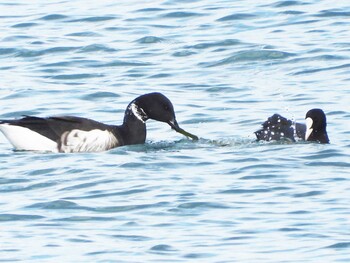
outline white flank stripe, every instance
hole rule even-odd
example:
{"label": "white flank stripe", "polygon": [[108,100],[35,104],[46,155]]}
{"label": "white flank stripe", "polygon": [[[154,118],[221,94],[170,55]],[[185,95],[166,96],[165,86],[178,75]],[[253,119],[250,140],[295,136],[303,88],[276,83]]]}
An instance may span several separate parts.
{"label": "white flank stripe", "polygon": [[40,134],[29,129],[24,127],[6,124],[0,124],[0,130],[10,142],[16,150],[40,151],[58,152],[57,143]]}
{"label": "white flank stripe", "polygon": [[112,148],[117,147],[119,143],[116,137],[110,132],[106,130],[102,130],[96,129],[89,131],[84,131],[76,129],[65,133],[61,136],[61,142],[62,144],[60,148],[61,152],[69,153],[74,152],[96,152],[108,150]]}

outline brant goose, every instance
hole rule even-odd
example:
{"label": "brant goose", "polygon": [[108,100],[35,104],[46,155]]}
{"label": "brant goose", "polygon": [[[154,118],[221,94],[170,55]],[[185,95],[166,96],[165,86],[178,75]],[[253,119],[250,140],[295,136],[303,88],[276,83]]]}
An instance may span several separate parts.
{"label": "brant goose", "polygon": [[275,114],[267,119],[262,125],[261,129],[255,132],[258,141],[263,140],[267,141],[276,140],[286,139],[295,142],[296,137],[306,141],[313,141],[321,143],[329,143],[329,139],[326,130],[326,117],[324,113],[321,109],[312,109],[307,112],[305,119],[306,119],[306,125],[300,123],[294,122],[285,118],[278,114]]}
{"label": "brant goose", "polygon": [[144,143],[146,138],[146,126],[145,122],[149,119],[167,123],[176,131],[194,140],[198,140],[197,136],[191,134],[180,128],[176,120],[173,106],[170,100],[162,94],[157,92],[142,95],[133,100],[127,107],[125,112],[123,124],[118,126],[104,124],[90,119],[70,116],[61,116],[44,118],[29,116],[25,116],[21,119],[11,120],[0,120],[0,130],[11,143],[16,150],[25,150],[72,153],[73,152],[97,152],[111,149],[119,146]]}

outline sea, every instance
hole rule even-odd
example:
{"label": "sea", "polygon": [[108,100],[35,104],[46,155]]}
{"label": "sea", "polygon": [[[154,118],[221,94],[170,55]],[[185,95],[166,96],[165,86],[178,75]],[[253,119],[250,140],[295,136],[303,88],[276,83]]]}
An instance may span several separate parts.
{"label": "sea", "polygon": [[[0,262],[250,262],[350,262],[350,2],[345,0],[246,0],[242,1],[222,0],[126,0],[74,0],[2,0],[0,7],[0,119],[15,119],[25,115],[42,116],[72,115],[89,118],[108,124],[121,124],[127,104],[141,94],[160,91],[172,101],[179,126],[200,138],[196,142],[174,131],[165,123],[148,120],[146,144],[119,147],[105,152],[71,154],[16,151],[0,133]],[[282,141],[278,142],[257,142],[254,133],[269,116],[275,113],[304,124],[306,111],[313,108],[322,108],[326,114],[330,144]]]}

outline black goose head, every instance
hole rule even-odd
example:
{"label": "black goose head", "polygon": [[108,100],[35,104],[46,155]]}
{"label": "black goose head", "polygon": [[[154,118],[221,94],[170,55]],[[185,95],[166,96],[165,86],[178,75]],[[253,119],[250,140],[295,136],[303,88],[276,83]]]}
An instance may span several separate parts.
{"label": "black goose head", "polygon": [[305,140],[308,141],[317,141],[321,143],[329,143],[328,134],[327,136],[326,128],[327,124],[326,119],[326,117],[322,109],[312,109],[307,112],[305,119],[306,119],[306,127]]}
{"label": "black goose head", "polygon": [[167,97],[160,93],[156,92],[152,93],[146,94],[140,96],[133,101],[130,105],[132,111],[135,116],[140,120],[144,122],[149,119],[151,119],[169,124],[174,130],[184,135],[193,139],[194,140],[198,140],[198,137],[192,134],[191,134],[180,128],[176,120],[174,108],[171,102]]}

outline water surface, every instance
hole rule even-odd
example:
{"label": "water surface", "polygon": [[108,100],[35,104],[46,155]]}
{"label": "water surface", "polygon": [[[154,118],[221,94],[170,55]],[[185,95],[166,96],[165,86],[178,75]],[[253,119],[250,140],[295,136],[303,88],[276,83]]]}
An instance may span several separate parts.
{"label": "water surface", "polygon": [[[23,115],[76,115],[114,124],[121,123],[126,105],[138,95],[154,91],[162,92],[172,100],[180,126],[202,138],[197,142],[193,142],[174,132],[166,124],[149,121],[147,144],[122,147],[104,153],[53,154],[14,152],[4,137],[0,138],[0,224],[1,228],[0,257],[1,261],[54,262],[345,262],[350,261],[349,218],[350,120],[349,101],[350,5],[343,1],[239,1],[151,1],[62,1],[10,1],[1,3],[0,28],[1,118],[17,118]],[[256,143],[253,133],[267,117],[276,112],[303,123],[306,111],[316,107],[324,108],[328,119],[329,145],[306,143]]]}

